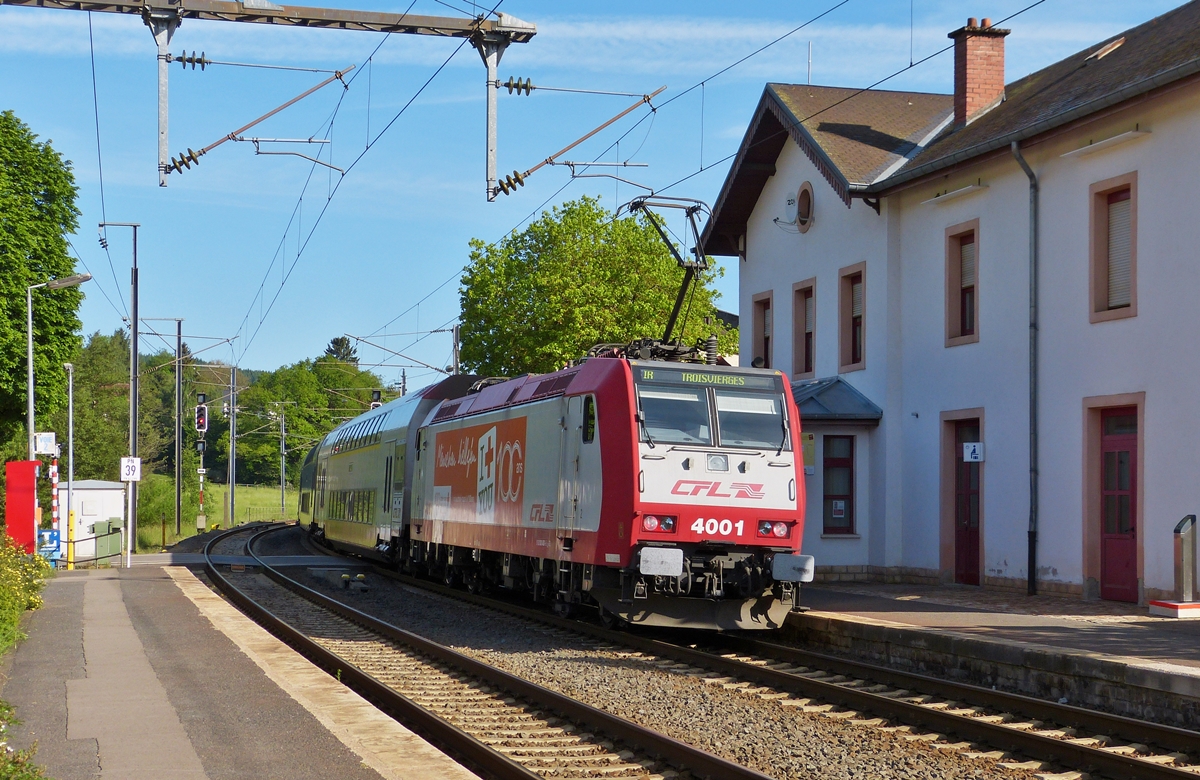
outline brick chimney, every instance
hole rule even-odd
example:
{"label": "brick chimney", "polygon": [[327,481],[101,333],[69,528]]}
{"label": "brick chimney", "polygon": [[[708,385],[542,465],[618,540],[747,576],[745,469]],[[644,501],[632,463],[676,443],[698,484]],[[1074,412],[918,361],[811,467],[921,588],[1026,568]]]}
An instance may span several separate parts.
{"label": "brick chimney", "polygon": [[962,126],[968,124],[999,103],[1004,94],[1005,86],[1004,38],[1012,31],[992,27],[990,19],[984,18],[981,25],[976,18],[969,18],[966,26],[948,34],[955,42],[954,97],[955,125]]}

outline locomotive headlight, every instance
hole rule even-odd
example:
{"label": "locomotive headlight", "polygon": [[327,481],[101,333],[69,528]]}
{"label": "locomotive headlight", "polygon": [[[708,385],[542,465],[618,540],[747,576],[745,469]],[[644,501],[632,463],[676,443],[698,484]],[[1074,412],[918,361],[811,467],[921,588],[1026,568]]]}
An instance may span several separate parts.
{"label": "locomotive headlight", "polygon": [[763,537],[772,537],[781,539],[789,537],[790,533],[790,524],[780,521],[760,520],[758,523],[758,536]]}
{"label": "locomotive headlight", "polygon": [[644,515],[642,522],[643,530],[647,532],[660,533],[674,533],[676,530],[677,518],[673,516],[664,516]]}
{"label": "locomotive headlight", "polygon": [[724,454],[711,453],[707,455],[707,470],[710,472],[728,472],[729,468],[728,456]]}

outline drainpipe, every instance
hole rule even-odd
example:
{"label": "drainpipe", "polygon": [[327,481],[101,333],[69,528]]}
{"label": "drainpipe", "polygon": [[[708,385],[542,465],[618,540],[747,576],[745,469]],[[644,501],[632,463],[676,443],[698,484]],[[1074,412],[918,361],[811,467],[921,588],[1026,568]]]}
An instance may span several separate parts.
{"label": "drainpipe", "polygon": [[1014,140],[1011,144],[1012,154],[1029,179],[1030,212],[1029,217],[1029,460],[1030,492],[1028,538],[1028,575],[1027,594],[1032,596],[1037,594],[1036,572],[1039,493],[1038,488],[1038,277],[1038,199],[1039,187],[1037,177],[1020,152],[1018,142]]}

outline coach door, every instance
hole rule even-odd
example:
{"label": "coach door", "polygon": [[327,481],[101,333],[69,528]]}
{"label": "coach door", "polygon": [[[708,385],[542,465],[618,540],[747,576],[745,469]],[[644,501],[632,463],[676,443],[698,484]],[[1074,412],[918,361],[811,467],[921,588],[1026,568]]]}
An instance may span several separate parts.
{"label": "coach door", "polygon": [[1097,464],[1101,473],[1101,598],[1136,603],[1138,599],[1137,570],[1137,409],[1132,407],[1102,411],[1101,463]]}
{"label": "coach door", "polygon": [[964,461],[964,443],[980,442],[980,425],[977,419],[959,421],[955,425],[955,582],[961,584],[980,585],[980,470],[982,463]]}
{"label": "coach door", "polygon": [[571,536],[575,529],[579,503],[580,453],[582,438],[583,408],[583,396],[571,396],[566,398],[565,413],[563,420],[563,444],[561,448],[562,458],[560,472],[560,485],[558,506],[556,516],[558,530],[561,537]]}

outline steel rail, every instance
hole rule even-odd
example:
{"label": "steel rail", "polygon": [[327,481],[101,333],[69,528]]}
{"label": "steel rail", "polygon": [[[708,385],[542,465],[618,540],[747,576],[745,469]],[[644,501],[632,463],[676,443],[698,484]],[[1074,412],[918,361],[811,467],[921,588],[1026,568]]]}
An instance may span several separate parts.
{"label": "steel rail", "polygon": [[[636,747],[678,768],[686,769],[697,777],[715,780],[769,780],[768,776],[696,748],[683,742],[538,685],[378,619],[329,597],[294,580],[263,561],[253,550],[253,544],[261,536],[290,526],[276,526],[259,532],[247,542],[247,553],[255,559],[267,577],[312,603],[368,630],[506,691],[537,706],[556,712],[577,724],[581,724]],[[346,662],[325,651],[346,680]],[[355,668],[356,673],[380,686],[379,682]],[[303,636],[288,626],[290,635]],[[469,735],[454,729],[465,738],[474,741]]]}
{"label": "steel rail", "polygon": [[[1195,772],[1060,739],[934,709],[871,692],[775,670],[690,647],[608,629],[448,588],[377,567],[378,571],[404,583],[464,601],[659,656],[797,694],[994,746],[1078,769],[1093,770],[1112,778],[1179,780],[1198,777]],[[844,659],[752,639],[706,634],[704,640],[743,652],[905,688],[916,693],[935,695],[960,703],[988,707],[1065,726],[1079,726],[1096,733],[1132,742],[1143,742],[1193,755],[1200,751],[1200,733],[1025,696]]]}
{"label": "steel rail", "polygon": [[257,8],[251,4],[226,0],[181,0],[174,2],[162,0],[0,0],[1,5],[116,13],[132,15],[165,14],[184,19],[219,20],[279,25],[431,35],[445,37],[501,37],[516,43],[525,43],[536,34],[536,28],[487,19],[428,16],[282,5],[263,3]]}
{"label": "steel rail", "polygon": [[[235,528],[215,537],[204,546],[205,572],[217,589],[253,620],[386,713],[468,762],[484,769],[493,776],[505,780],[542,780],[542,778],[443,719],[326,649],[245,594],[224,576],[210,558],[212,549],[220,541],[247,530]],[[274,529],[258,532],[247,544],[247,548],[261,534]]]}

